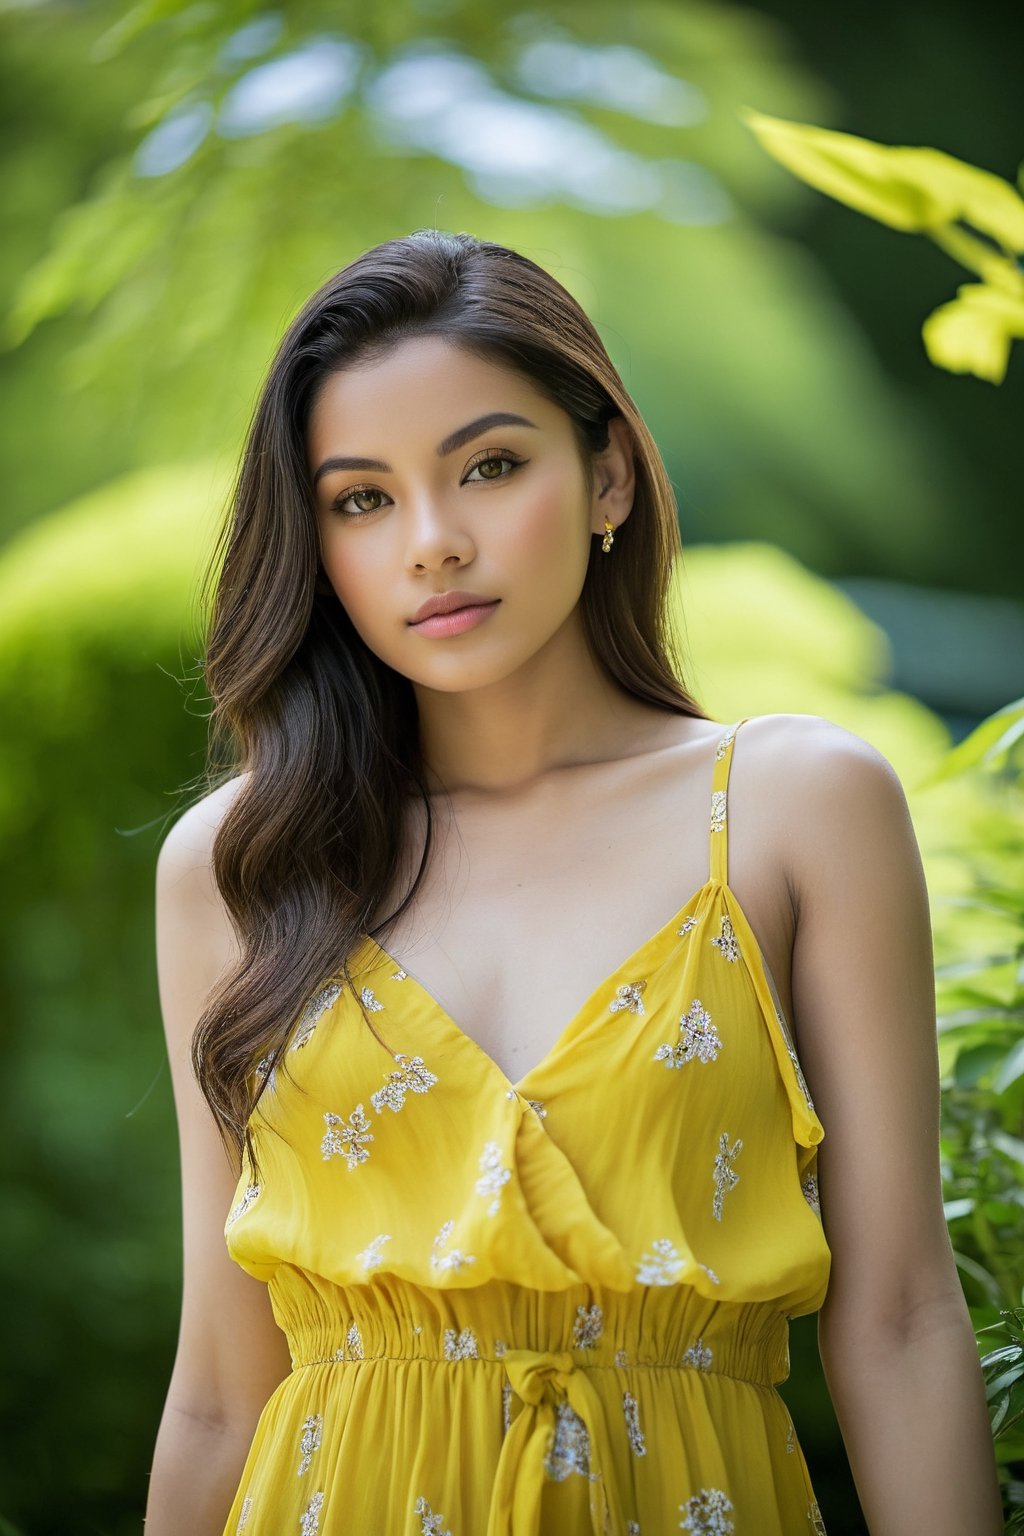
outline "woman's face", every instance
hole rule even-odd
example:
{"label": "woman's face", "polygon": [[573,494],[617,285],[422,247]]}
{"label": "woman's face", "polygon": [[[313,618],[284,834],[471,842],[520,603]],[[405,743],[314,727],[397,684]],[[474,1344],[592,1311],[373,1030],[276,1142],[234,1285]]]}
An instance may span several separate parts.
{"label": "woman's face", "polygon": [[[532,659],[573,616],[583,586],[593,535],[603,530],[605,514],[618,526],[632,501],[632,459],[627,449],[618,465],[616,444],[625,443],[624,423],[616,421],[612,449],[595,462],[594,486],[589,490],[570,418],[520,374],[434,336],[403,340],[381,359],[329,375],[312,410],[307,440],[323,566],[335,592],[365,644],[386,664],[415,683],[443,691],[461,691],[501,680]],[[466,592],[490,605],[476,623],[414,623],[426,599],[452,591]],[[626,498],[618,481],[628,481]]]}

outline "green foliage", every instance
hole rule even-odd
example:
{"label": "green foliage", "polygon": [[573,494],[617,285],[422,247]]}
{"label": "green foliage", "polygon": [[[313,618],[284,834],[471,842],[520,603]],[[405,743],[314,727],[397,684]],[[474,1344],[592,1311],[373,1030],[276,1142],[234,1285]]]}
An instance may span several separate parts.
{"label": "green foliage", "polygon": [[[1024,1308],[1012,1308],[1001,1313],[1001,1322],[978,1329],[979,1342],[983,1334],[990,1333],[1009,1339],[982,1356],[982,1365],[991,1420],[998,1451],[1003,1462],[1004,1507],[1007,1518],[1006,1536],[1018,1536],[1024,1528],[1024,1467],[1021,1463],[1022,1425],[1024,1418]],[[1015,1446],[1009,1455],[1003,1455],[1003,1445]],[[1011,1455],[1014,1461],[1007,1466]]]}
{"label": "green foliage", "polygon": [[[1024,251],[1024,200],[1014,187],[1001,178],[934,149],[886,146],[844,133],[749,112],[746,119],[767,151],[807,183],[899,231],[923,233],[982,280],[959,287],[957,299],[940,306],[925,321],[922,333],[930,361],[953,372],[968,373],[997,384],[1005,377],[1012,340],[1024,337],[1024,276],[1018,258]],[[1018,179],[1024,189],[1024,165]]]}
{"label": "green foliage", "polygon": [[[91,456],[102,441],[116,469],[221,450],[240,436],[273,339],[312,289],[364,247],[422,224],[465,229],[517,246],[556,272],[591,311],[670,460],[689,539],[771,536],[821,572],[898,568],[920,580],[941,574],[956,536],[951,445],[935,440],[866,350],[859,331],[806,255],[765,225],[799,197],[759,151],[736,114],[753,93],[794,114],[826,111],[830,101],[763,15],[706,4],[651,0],[630,8],[629,49],[623,49],[621,7],[608,3],[499,10],[478,0],[449,5],[363,8],[303,0],[269,17],[236,0],[211,6],[138,6],[91,5],[93,39],[77,36],[64,94],[103,94],[108,78],[135,82],[134,97],[88,185],[64,207],[19,280],[5,318],[7,341],[33,360],[56,333],[66,344],[45,357],[47,400],[60,389]],[[325,115],[229,127],[264,68],[300,62],[318,47],[348,83]],[[47,455],[39,427],[23,420],[34,455],[19,448],[19,468],[38,485]],[[68,474],[63,457],[47,467],[43,485]],[[20,517],[18,489],[0,523]]]}
{"label": "green foliage", "polygon": [[954,1250],[982,1351],[994,1333],[998,1346],[982,1356],[1009,1532],[1024,1531],[1024,1352],[1021,1335],[1024,1298],[1024,1081],[1024,892],[1020,883],[1024,773],[1024,702],[1017,701],[989,717],[926,778],[925,796],[959,779],[973,783],[982,799],[983,835],[969,822],[958,829],[959,859],[968,881],[946,910],[955,921],[938,925],[936,937],[939,1055],[942,1089],[942,1163],[946,1214]]}
{"label": "green foliage", "polygon": [[927,782],[940,782],[975,767],[1007,767],[1010,754],[1024,734],[1024,700],[1017,700],[992,714],[950,752],[929,777]]}
{"label": "green foliage", "polygon": [[[0,969],[3,1016],[8,1022],[0,1109],[4,1126],[1,1276],[7,1323],[0,1391],[5,1450],[0,1460],[0,1513],[31,1536],[57,1530],[137,1536],[145,1473],[173,1354],[180,1273],[180,1223],[174,1117],[158,1011],[153,940],[153,873],[160,832],[181,802],[179,786],[202,768],[203,709],[174,678],[195,673],[182,633],[210,476],[202,469],[171,476],[141,475],[38,526],[8,549],[0,566],[0,852],[6,877],[0,889]],[[188,538],[176,536],[184,513]]]}

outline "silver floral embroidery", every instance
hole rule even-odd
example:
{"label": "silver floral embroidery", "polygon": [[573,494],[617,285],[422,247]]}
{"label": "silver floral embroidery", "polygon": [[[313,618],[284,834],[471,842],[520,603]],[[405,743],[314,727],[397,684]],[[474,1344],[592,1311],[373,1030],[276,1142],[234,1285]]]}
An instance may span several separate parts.
{"label": "silver floral embroidery", "polygon": [[371,1156],[364,1143],[371,1142],[375,1139],[369,1128],[371,1123],[360,1103],[350,1115],[347,1123],[337,1114],[325,1112],[323,1117],[327,1129],[321,1144],[322,1157],[325,1162],[335,1155],[345,1156],[350,1172]]}
{"label": "silver floral embroidery", "polygon": [[304,1047],[312,1036],[322,1016],[330,1009],[342,994],[342,986],[336,981],[331,981],[321,988],[307,1003],[300,1014],[295,1027],[295,1034],[289,1049],[294,1052]]}
{"label": "silver floral embroidery", "polygon": [[443,1528],[444,1514],[434,1514],[428,1502],[424,1497],[420,1495],[416,1500],[414,1508],[415,1512],[421,1519],[421,1531],[420,1536],[451,1536],[451,1533]]}
{"label": "silver floral embroidery", "polygon": [[599,1304],[593,1304],[589,1308],[584,1305],[578,1306],[572,1334],[572,1348],[594,1348],[600,1340],[603,1330],[603,1310]]}
{"label": "silver floral embroidery", "polygon": [[798,1058],[794,1048],[793,1041],[787,1024],[777,1005],[773,1003],[773,1007],[799,1087],[809,1109],[814,1113],[814,1104]]}
{"label": "silver floral embroidery", "polygon": [[391,974],[390,980],[401,981],[407,979],[407,973],[404,969],[400,969]]}
{"label": "silver floral embroidery", "polygon": [[567,1401],[563,1400],[557,1406],[555,1431],[545,1463],[545,1469],[549,1478],[556,1481],[563,1481],[575,1472],[593,1481],[599,1474],[589,1472],[590,1456],[590,1441],[586,1426]]}
{"label": "silver floral embroidery", "polygon": [[[535,1099],[526,1099],[525,1101],[537,1114],[542,1119],[547,1117],[547,1109],[542,1101]],[[506,1099],[510,1101],[518,1100],[520,1096],[516,1089],[511,1087],[506,1090],[505,1095]]]}
{"label": "silver floral embroidery", "polygon": [[616,997],[609,1005],[609,1012],[629,1011],[641,1016],[645,1014],[645,1010],[642,999],[642,994],[647,986],[646,980],[621,985],[617,988]]}
{"label": "silver floral embroidery", "polygon": [[628,1438],[632,1449],[635,1455],[640,1456],[646,1455],[647,1451],[645,1440],[639,1424],[638,1404],[632,1394],[627,1391],[623,1397],[623,1406]]}
{"label": "silver floral embroidery", "polygon": [[685,1513],[687,1518],[680,1522],[680,1528],[691,1532],[691,1536],[731,1536],[735,1528],[728,1515],[734,1507],[723,1490],[713,1489],[703,1489],[678,1508]]}
{"label": "silver floral embroidery", "polygon": [[507,1433],[511,1425],[511,1405],[512,1387],[510,1382],[507,1379],[502,1385],[502,1416],[504,1433]]}
{"label": "silver floral embroidery", "polygon": [[791,1420],[787,1425],[786,1446],[785,1446],[787,1454],[794,1454],[796,1449],[796,1444],[795,1429]]}
{"label": "silver floral embroidery", "polygon": [[694,915],[690,915],[685,918],[683,924],[677,931],[677,936],[685,936],[698,925],[702,918]]}
{"label": "silver floral embroidery", "polygon": [[319,1528],[319,1518],[324,1502],[324,1491],[318,1491],[312,1497],[306,1509],[300,1518],[300,1526],[301,1536],[314,1536]]}
{"label": "silver floral embroidery", "polygon": [[641,1529],[638,1521],[632,1520],[628,1520],[626,1526],[626,1536],[641,1536]]}
{"label": "silver floral embroidery", "polygon": [[410,1057],[399,1052],[395,1057],[399,1069],[389,1073],[384,1086],[370,1095],[370,1103],[378,1113],[386,1107],[396,1113],[403,1109],[407,1092],[421,1094],[428,1092],[430,1087],[438,1082],[437,1076],[427,1069],[421,1056]]}
{"label": "silver floral embroidery", "polygon": [[334,1360],[340,1362],[345,1360],[345,1351],[344,1346],[339,1346],[335,1351],[333,1356]]}
{"label": "silver floral embroidery", "polygon": [[379,1001],[371,988],[364,986],[361,990],[360,996],[364,1007],[369,1011],[383,1011],[385,1005]]}
{"label": "silver floral embroidery", "polygon": [[507,1346],[505,1341],[500,1338],[496,1338],[494,1342],[494,1354],[496,1358],[503,1358],[507,1351]]}
{"label": "silver floral embroidery", "polygon": [[713,1213],[716,1220],[722,1221],[724,1194],[735,1187],[741,1177],[733,1170],[732,1163],[744,1144],[740,1138],[730,1148],[728,1134],[724,1131],[720,1136],[718,1153],[715,1160],[713,1176],[715,1187],[715,1194],[713,1200]]}
{"label": "silver floral embroidery", "polygon": [[451,1327],[445,1329],[443,1345],[443,1352],[445,1360],[454,1361],[479,1358],[477,1339],[473,1330],[467,1327],[458,1334]]}
{"label": "silver floral embroidery", "polygon": [[713,1352],[711,1348],[704,1345],[703,1337],[699,1336],[694,1344],[688,1347],[682,1355],[682,1364],[702,1372],[710,1371],[713,1358]]}
{"label": "silver floral embroidery", "polygon": [[801,1187],[803,1195],[814,1212],[820,1216],[821,1211],[817,1177],[812,1173],[803,1180]]}
{"label": "silver floral embroidery", "polygon": [[718,744],[715,755],[715,760],[720,761],[724,758],[735,736],[736,732],[737,726],[733,725],[721,739]]}
{"label": "silver floral embroidery", "polygon": [[383,1259],[381,1250],[384,1243],[393,1239],[391,1234],[381,1233],[374,1237],[366,1248],[356,1256],[358,1262],[366,1271],[382,1265]]}
{"label": "silver floral embroidery", "polygon": [[501,1161],[501,1147],[495,1141],[488,1141],[480,1158],[481,1177],[476,1181],[475,1187],[478,1193],[485,1197],[492,1194],[493,1198],[488,1207],[488,1215],[496,1215],[500,1209],[501,1191],[511,1178],[511,1169],[504,1167]]}
{"label": "silver floral embroidery", "polygon": [[712,810],[710,831],[714,833],[724,830],[726,823],[727,793],[724,789],[712,792]]}
{"label": "silver floral embroidery", "polygon": [[620,1348],[615,1352],[614,1361],[615,1366],[619,1368],[627,1368],[629,1364],[628,1352],[624,1348]]}
{"label": "silver floral embroidery", "polygon": [[454,1227],[454,1221],[450,1219],[443,1224],[432,1245],[431,1266],[438,1270],[454,1270],[475,1261],[475,1255],[465,1254],[460,1249],[454,1249],[447,1253],[441,1253],[450,1237]]}
{"label": "silver floral embroidery", "polygon": [[346,1357],[350,1360],[364,1360],[364,1347],[361,1332],[357,1324],[353,1321],[350,1325],[346,1337]]}
{"label": "silver floral embroidery", "polygon": [[681,1269],[685,1266],[686,1260],[681,1257],[669,1239],[663,1238],[652,1241],[650,1252],[646,1252],[636,1266],[636,1277],[638,1282],[642,1284],[668,1285],[673,1283]]}
{"label": "silver floral embroidery", "polygon": [[798,1084],[808,1107],[813,1113],[814,1104],[799,1061],[792,1045],[787,1042],[787,1051],[794,1069]]}
{"label": "silver floral embroidery", "polygon": [[267,1091],[272,1093],[276,1091],[276,1081],[277,1075],[274,1054],[270,1053],[259,1060],[255,1068],[256,1086],[261,1087],[267,1080]]}
{"label": "silver floral embroidery", "polygon": [[420,1335],[422,1332],[422,1325],[414,1325],[411,1330],[414,1335]]}
{"label": "silver floral embroidery", "polygon": [[723,913],[721,921],[721,935],[712,937],[709,942],[714,946],[718,947],[726,960],[733,962],[738,961],[740,954],[738,943],[732,922],[728,915]]}
{"label": "silver floral embroidery", "polygon": [[308,1471],[313,1455],[321,1446],[323,1421],[321,1415],[317,1414],[308,1416],[302,1426],[300,1442],[300,1461],[297,1475],[302,1476]]}
{"label": "silver floral embroidery", "polygon": [[242,1196],[230,1212],[226,1221],[226,1227],[230,1227],[243,1216],[247,1213],[261,1193],[261,1186],[257,1183],[248,1185]]}
{"label": "silver floral embroidery", "polygon": [[705,1264],[698,1263],[698,1268],[702,1270],[715,1285],[720,1284],[720,1280],[715,1271]]}
{"label": "silver floral embroidery", "polygon": [[253,1506],[253,1500],[251,1496],[246,1496],[242,1504],[236,1529],[236,1536],[242,1532],[247,1522]]}
{"label": "silver floral embroidery", "polygon": [[692,1060],[698,1059],[705,1064],[716,1060],[723,1047],[711,1017],[699,999],[694,999],[687,1013],[681,1016],[679,1025],[680,1039],[674,1044],[664,1043],[658,1047],[652,1059],[663,1060],[669,1069],[679,1069]]}
{"label": "silver floral embroidery", "polygon": [[812,1501],[808,1509],[808,1520],[815,1536],[827,1536],[826,1529],[820,1509],[816,1501]]}

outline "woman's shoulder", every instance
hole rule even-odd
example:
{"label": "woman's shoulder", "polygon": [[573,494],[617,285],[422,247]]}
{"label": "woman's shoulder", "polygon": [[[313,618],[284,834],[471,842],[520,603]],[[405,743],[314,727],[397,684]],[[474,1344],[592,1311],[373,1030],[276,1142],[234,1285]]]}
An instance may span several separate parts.
{"label": "woman's shoulder", "polygon": [[204,872],[212,877],[213,846],[221,824],[249,780],[250,773],[244,772],[227,779],[191,805],[172,823],[161,846],[158,858],[158,871],[181,877],[190,874],[197,876]]}
{"label": "woman's shoulder", "polygon": [[172,1023],[180,1014],[191,1031],[209,987],[240,954],[235,928],[216,880],[213,853],[217,830],[248,779],[244,773],[222,783],[188,808],[172,825],[161,846],[156,868],[156,930],[158,963],[165,1016]]}
{"label": "woman's shoulder", "polygon": [[767,765],[778,761],[796,773],[812,774],[830,766],[839,768],[857,763],[894,770],[883,754],[863,737],[834,721],[816,714],[775,713],[747,717],[740,733],[744,749]]}
{"label": "woman's shoulder", "polygon": [[836,808],[845,799],[869,791],[873,785],[901,786],[900,778],[889,759],[867,739],[832,720],[813,714],[780,713],[748,717],[738,735],[736,763],[756,767],[758,781],[777,791],[782,803],[807,807],[807,797]]}
{"label": "woman's shoulder", "polygon": [[808,714],[782,713],[748,718],[738,737],[746,752],[736,757],[736,772],[756,787],[760,804],[770,806],[793,886],[811,886],[837,867],[860,867],[871,852],[884,862],[885,850],[902,849],[904,856],[911,848],[909,811],[901,779],[889,759],[864,737],[825,717]]}

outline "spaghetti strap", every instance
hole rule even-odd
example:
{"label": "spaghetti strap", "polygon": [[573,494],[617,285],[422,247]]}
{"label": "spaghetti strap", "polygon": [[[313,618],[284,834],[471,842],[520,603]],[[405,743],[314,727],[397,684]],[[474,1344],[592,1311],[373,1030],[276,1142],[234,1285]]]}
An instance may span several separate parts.
{"label": "spaghetti strap", "polygon": [[734,739],[739,728],[748,717],[743,717],[728,728],[718,743],[715,754],[712,782],[709,871],[711,880],[728,885],[728,870],[727,791]]}

